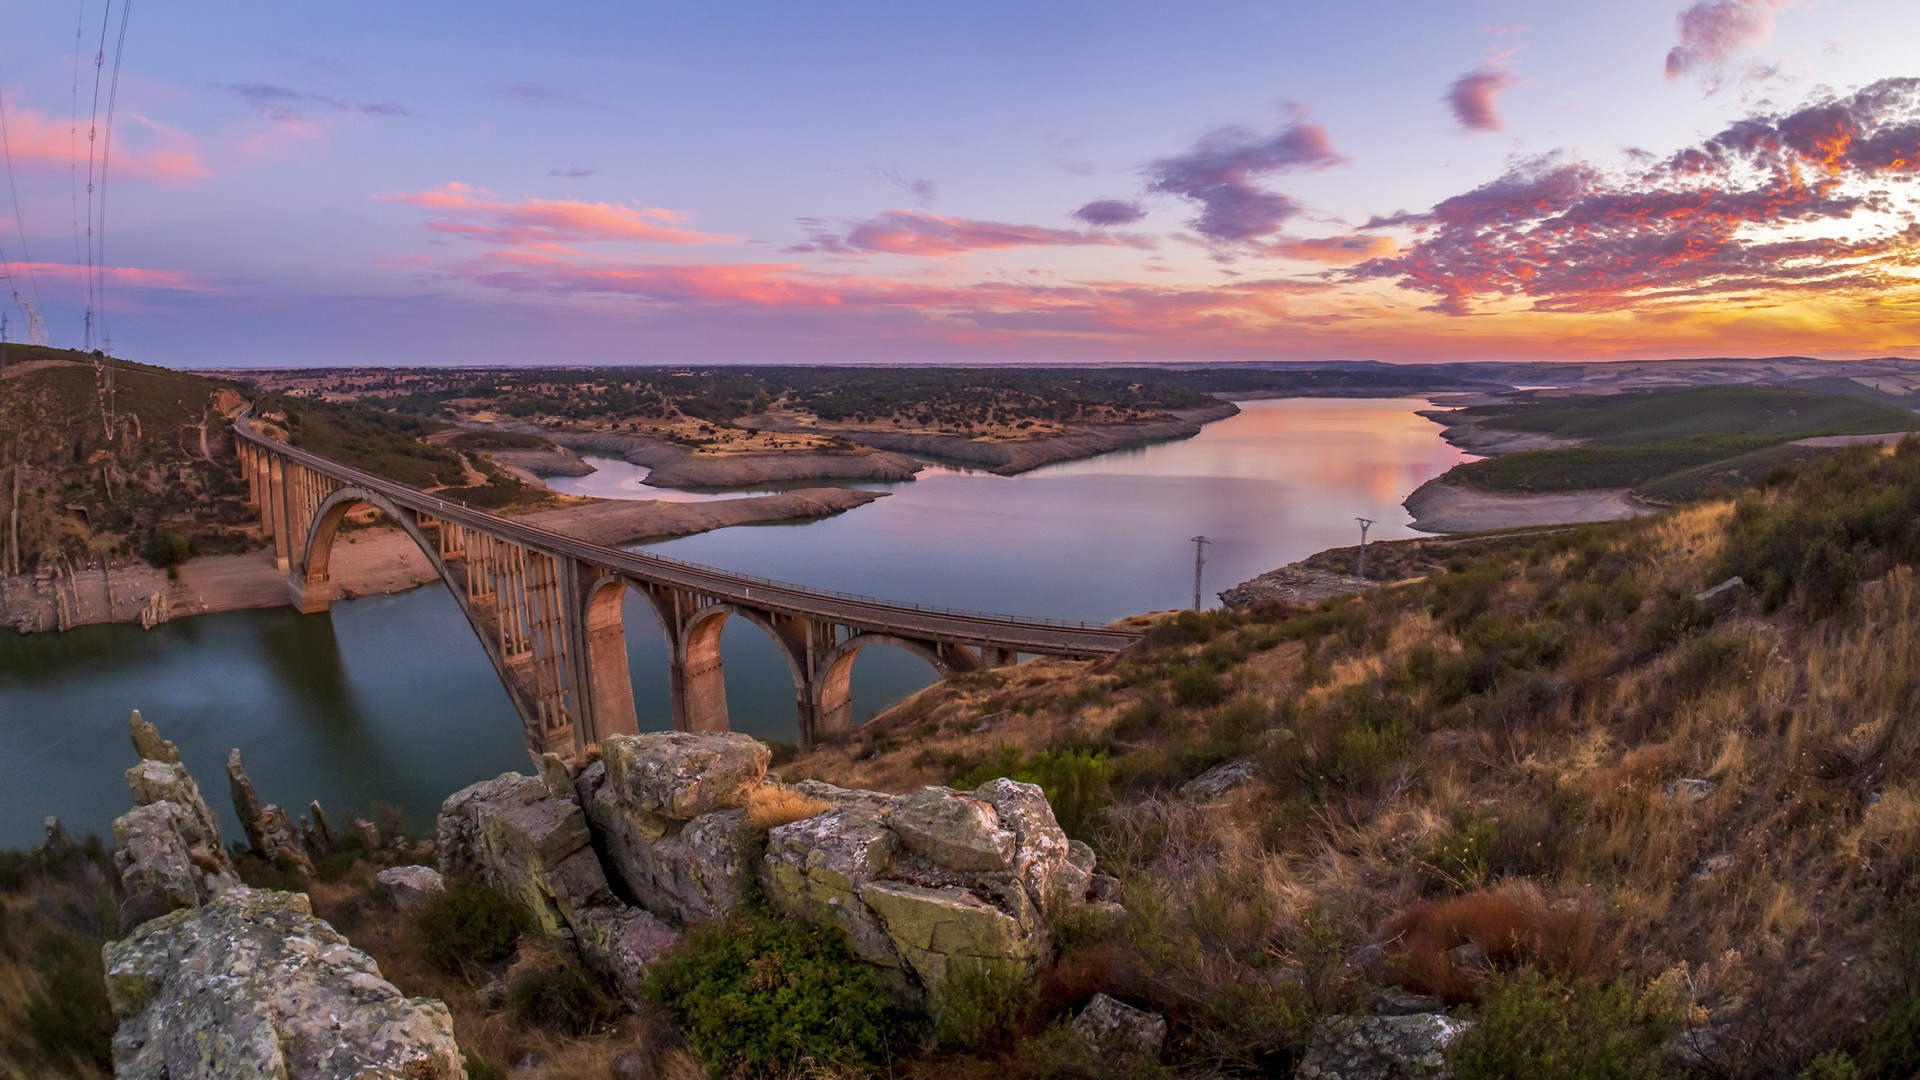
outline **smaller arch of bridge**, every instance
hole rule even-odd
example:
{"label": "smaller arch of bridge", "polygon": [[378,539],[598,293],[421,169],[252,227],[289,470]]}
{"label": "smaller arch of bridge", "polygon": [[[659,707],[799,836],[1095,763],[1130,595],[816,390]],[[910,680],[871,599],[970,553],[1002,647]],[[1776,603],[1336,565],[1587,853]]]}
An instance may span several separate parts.
{"label": "smaller arch of bridge", "polygon": [[437,571],[441,569],[437,548],[420,529],[416,521],[384,496],[349,484],[332,492],[320,504],[304,532],[304,542],[293,570],[295,585],[301,587],[304,595],[299,605],[303,613],[325,610],[330,599],[324,586],[330,579],[330,557],[339,528],[346,515],[357,505],[370,506],[404,531],[428,558]]}
{"label": "smaller arch of bridge", "polygon": [[809,705],[812,697],[804,642],[795,642],[764,612],[729,603],[702,606],[685,617],[678,634],[672,636],[673,663],[671,672],[677,729],[695,731],[726,731],[730,726],[720,646],[720,635],[729,616],[739,616],[768,634],[788,666],[794,682],[801,743],[809,743],[812,737]]}
{"label": "smaller arch of bridge", "polygon": [[969,649],[954,651],[933,643],[881,632],[863,631],[855,634],[824,653],[815,671],[812,708],[817,735],[824,737],[848,731],[853,727],[852,686],[852,668],[860,652],[868,645],[892,646],[926,661],[942,677],[977,668],[978,662]]}

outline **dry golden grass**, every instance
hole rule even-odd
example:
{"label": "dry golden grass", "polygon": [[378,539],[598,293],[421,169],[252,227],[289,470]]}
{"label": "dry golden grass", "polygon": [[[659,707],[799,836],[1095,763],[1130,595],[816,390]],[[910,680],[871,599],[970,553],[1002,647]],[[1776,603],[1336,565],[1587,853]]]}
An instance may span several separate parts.
{"label": "dry golden grass", "polygon": [[794,789],[771,784],[761,784],[749,790],[745,802],[746,819],[755,829],[765,830],[816,816],[830,808],[830,804],[824,800],[808,796]]}

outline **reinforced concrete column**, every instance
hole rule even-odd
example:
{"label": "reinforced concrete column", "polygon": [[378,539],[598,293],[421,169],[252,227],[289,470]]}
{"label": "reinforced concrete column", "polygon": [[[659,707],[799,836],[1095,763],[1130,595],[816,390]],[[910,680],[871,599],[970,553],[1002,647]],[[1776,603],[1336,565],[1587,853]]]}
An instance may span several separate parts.
{"label": "reinforced concrete column", "polygon": [[268,465],[268,495],[266,512],[270,519],[270,534],[273,538],[277,568],[284,571],[290,568],[291,541],[287,509],[287,487],[284,462],[278,455],[271,455]]}
{"label": "reinforced concrete column", "polygon": [[670,686],[676,730],[696,732],[724,732],[730,728],[720,644],[721,631],[727,617],[725,613],[702,617],[696,613],[681,635],[681,642],[670,668]]}

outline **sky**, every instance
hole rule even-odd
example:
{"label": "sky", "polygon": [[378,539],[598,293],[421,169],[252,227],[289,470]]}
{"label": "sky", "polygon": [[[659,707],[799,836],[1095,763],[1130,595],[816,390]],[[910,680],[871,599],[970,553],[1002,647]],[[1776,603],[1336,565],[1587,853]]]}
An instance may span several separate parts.
{"label": "sky", "polygon": [[0,87],[7,169],[0,224],[8,335],[180,367],[363,364],[1077,363],[1573,360],[1745,355],[1920,356],[1920,6],[1909,0],[1350,0],[1323,2],[779,3],[243,3],[236,0],[1,0]]}

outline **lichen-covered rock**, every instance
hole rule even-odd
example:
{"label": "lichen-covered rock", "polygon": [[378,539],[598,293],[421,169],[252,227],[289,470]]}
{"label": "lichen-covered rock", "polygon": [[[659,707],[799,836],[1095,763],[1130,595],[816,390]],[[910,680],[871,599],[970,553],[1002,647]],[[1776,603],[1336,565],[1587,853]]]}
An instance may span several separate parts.
{"label": "lichen-covered rock", "polygon": [[630,1004],[638,1005],[645,997],[645,969],[679,939],[679,932],[644,910],[617,904],[604,904],[577,910],[572,919],[576,944],[587,963],[608,977]]}
{"label": "lichen-covered rock", "polygon": [[1443,1080],[1450,1075],[1444,1059],[1444,1050],[1472,1023],[1435,1014],[1395,1016],[1356,1016],[1331,1018],[1317,1024],[1306,1053],[1294,1075],[1302,1080]]}
{"label": "lichen-covered rock", "polygon": [[1179,794],[1182,798],[1192,802],[1208,802],[1222,798],[1250,784],[1257,774],[1257,762],[1251,757],[1230,760],[1214,766],[1180,787]]}
{"label": "lichen-covered rock", "polygon": [[123,930],[176,909],[198,907],[239,883],[238,879],[212,860],[204,847],[195,847],[189,838],[195,827],[191,815],[176,803],[164,802],[137,807],[113,822],[116,849],[113,856],[124,889],[119,908]]}
{"label": "lichen-covered rock", "polygon": [[1086,900],[1094,862],[1094,852],[1085,844],[1069,840],[1059,825],[1041,787],[1000,777],[978,787],[973,794],[991,805],[1001,825],[1012,832],[1016,843],[1010,866],[1034,900],[1050,918],[1065,908],[1077,907]]}
{"label": "lichen-covered rock", "polygon": [[[481,817],[487,808],[546,798],[546,788],[539,780],[516,773],[505,773],[491,780],[480,782],[458,791],[443,801],[436,825],[436,855],[441,872],[450,877],[477,876],[484,866],[481,831]],[[324,819],[315,803],[315,827],[324,828]]]}
{"label": "lichen-covered rock", "polygon": [[741,902],[753,869],[745,857],[742,836],[744,813],[737,810],[714,811],[685,822],[624,803],[606,779],[603,764],[596,764],[583,772],[575,783],[588,816],[629,893],[640,906],[660,916],[681,922],[721,920]]}
{"label": "lichen-covered rock", "polygon": [[768,746],[744,734],[668,732],[611,736],[601,744],[606,780],[619,800],[627,806],[683,821],[712,811],[736,807],[743,801],[746,791],[763,780],[772,753]]}
{"label": "lichen-covered rock", "polygon": [[136,807],[113,823],[116,845],[114,859],[124,887],[120,910],[123,930],[174,909],[197,906],[240,884],[222,841],[215,818],[176,753],[136,712],[132,720],[135,746],[175,760],[143,759],[125,775]]}
{"label": "lichen-covered rock", "polygon": [[413,912],[446,891],[445,878],[437,871],[428,867],[415,865],[389,868],[380,872],[375,879],[383,888],[388,899],[402,912]]}
{"label": "lichen-covered rock", "polygon": [[1082,1041],[1096,1059],[1111,1060],[1157,1055],[1166,1042],[1168,1023],[1161,1015],[1129,1006],[1103,993],[1096,993],[1072,1024],[1071,1029]]}
{"label": "lichen-covered rock", "polygon": [[945,980],[949,964],[961,958],[1030,969],[1044,951],[1031,927],[962,887],[930,888],[893,881],[871,881],[857,887],[857,895],[878,917],[893,947],[927,990],[935,989]]}
{"label": "lichen-covered rock", "polygon": [[[895,809],[888,822],[909,850],[944,868],[967,871],[1010,870],[1015,849],[1015,835],[1003,827],[991,802],[942,787],[930,786],[908,797]],[[1060,856],[1064,859],[1064,839],[1062,835]]]}
{"label": "lichen-covered rock", "polygon": [[436,1000],[407,997],[380,976],[374,961],[313,915],[305,895],[236,889],[193,911],[179,911],[152,921],[104,948],[109,996],[119,1027],[112,1042],[116,1076],[122,1080],[377,1080],[426,1077],[460,1080],[465,1076],[448,1009]]}
{"label": "lichen-covered rock", "polygon": [[899,852],[898,840],[878,812],[855,805],[831,809],[817,816],[770,829],[759,874],[762,891],[773,906],[786,915],[845,931],[856,955],[888,972],[900,972],[904,962],[875,912],[859,896],[858,889],[885,874]]}
{"label": "lichen-covered rock", "polygon": [[574,799],[550,797],[545,784],[537,778],[508,774],[465,788],[444,802],[437,828],[441,869],[448,874],[475,873],[499,891],[519,901],[542,930],[555,933],[566,925],[565,908],[595,903],[608,886],[592,851],[586,817]]}

